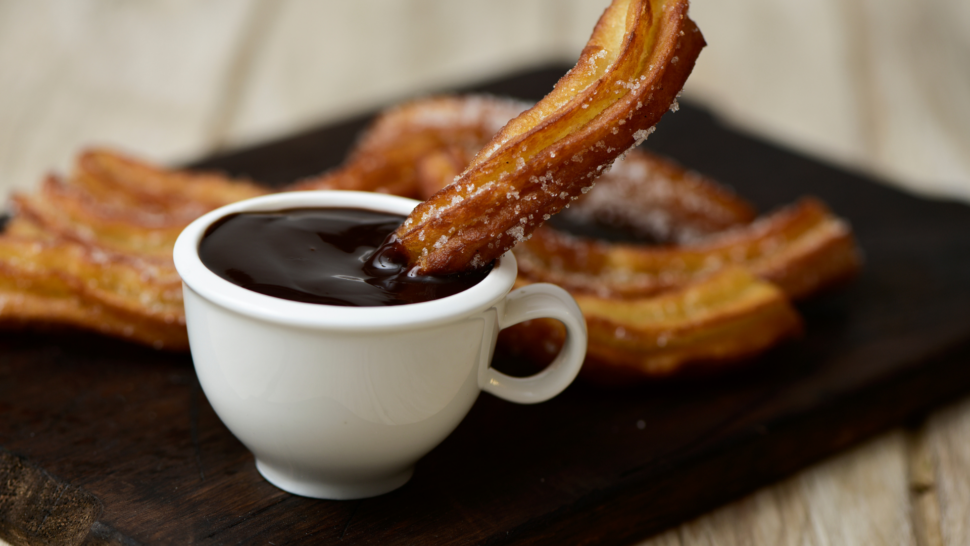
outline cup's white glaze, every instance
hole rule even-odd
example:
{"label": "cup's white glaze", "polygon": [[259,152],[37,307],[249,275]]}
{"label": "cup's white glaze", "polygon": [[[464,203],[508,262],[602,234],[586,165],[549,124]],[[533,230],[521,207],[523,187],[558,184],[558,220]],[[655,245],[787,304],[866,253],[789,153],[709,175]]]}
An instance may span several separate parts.
{"label": "cup's white glaze", "polygon": [[[206,214],[184,229],[174,248],[175,265],[183,280],[187,327],[195,367],[205,395],[226,426],[254,453],[258,470],[268,481],[291,493],[317,498],[348,499],[372,496],[390,491],[408,482],[416,461],[443,440],[462,420],[482,390],[518,403],[534,403],[550,399],[568,386],[579,371],[587,347],[584,317],[568,293],[553,285],[530,285],[509,294],[516,277],[516,264],[511,252],[503,256],[482,283],[456,295],[424,303],[384,307],[342,307],[293,302],[249,291],[222,279],[202,265],[197,246],[210,225],[222,217],[236,212],[278,210],[303,207],[353,207],[406,215],[418,202],[393,196],[361,192],[324,191],[282,193],[239,202]],[[499,329],[540,316],[561,320],[567,328],[567,342],[557,360],[547,370],[528,378],[511,378],[489,367]]]}

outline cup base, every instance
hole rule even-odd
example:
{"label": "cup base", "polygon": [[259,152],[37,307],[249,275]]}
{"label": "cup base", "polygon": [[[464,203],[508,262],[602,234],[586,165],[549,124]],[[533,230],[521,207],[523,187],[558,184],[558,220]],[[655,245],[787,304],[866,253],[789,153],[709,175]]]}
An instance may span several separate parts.
{"label": "cup base", "polygon": [[256,467],[260,474],[270,483],[283,490],[296,495],[313,498],[333,500],[351,500],[377,496],[394,490],[406,484],[414,474],[414,467],[410,467],[397,474],[376,480],[350,484],[321,481],[313,481],[295,478],[289,473],[275,468],[257,459]]}

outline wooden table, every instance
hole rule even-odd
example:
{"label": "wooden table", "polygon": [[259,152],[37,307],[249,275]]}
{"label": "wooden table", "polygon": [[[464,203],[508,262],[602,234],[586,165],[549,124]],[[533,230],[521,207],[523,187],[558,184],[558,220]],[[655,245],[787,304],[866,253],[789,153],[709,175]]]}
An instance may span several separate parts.
{"label": "wooden table", "polygon": [[[660,545],[751,544],[881,544],[956,545],[970,543],[970,418],[970,399],[936,412],[906,428],[891,431],[848,452],[643,543]],[[129,124],[130,113],[152,106],[152,89],[145,89],[142,102],[130,98],[138,93],[129,93],[122,102],[115,101],[109,88],[99,94],[97,85],[87,87],[66,74],[63,80],[51,81],[37,87],[28,103],[21,93],[16,101],[0,101],[0,119],[20,120],[15,138],[6,132],[2,151],[3,171],[9,175],[26,172],[25,161],[47,158],[50,165],[62,165],[65,151],[88,143],[102,133],[77,129]],[[161,109],[153,114],[157,124],[151,132],[158,135],[165,154],[184,157],[220,146],[225,140],[228,127],[248,122],[234,117],[233,101],[246,94],[246,88],[219,88],[195,100],[183,123],[170,122]],[[41,92],[66,82],[78,100],[62,100],[64,94]],[[152,138],[133,138],[150,147]],[[237,47],[226,37],[226,51]],[[136,135],[142,130],[131,126],[130,133]],[[144,154],[155,155],[152,149],[143,149]],[[94,98],[85,101],[84,91]],[[236,85],[251,80],[237,79]]]}

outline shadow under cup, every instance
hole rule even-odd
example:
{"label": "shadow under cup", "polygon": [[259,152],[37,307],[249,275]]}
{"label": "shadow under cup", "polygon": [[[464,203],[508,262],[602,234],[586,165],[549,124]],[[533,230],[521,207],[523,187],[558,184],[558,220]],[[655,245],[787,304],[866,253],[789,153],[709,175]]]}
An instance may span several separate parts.
{"label": "shadow under cup", "polygon": [[[516,262],[511,253],[504,254],[483,281],[460,293],[430,302],[384,307],[344,307],[295,302],[253,292],[226,281],[205,267],[198,256],[198,245],[209,226],[225,216],[241,212],[270,211],[312,207],[357,208],[407,215],[418,201],[380,194],[343,191],[279,193],[236,203],[206,214],[185,228],[174,248],[175,265],[182,278],[187,325],[193,361],[203,390],[220,419],[255,456],[257,468],[268,481],[291,493],[317,498],[350,499],[378,495],[400,487],[410,479],[416,461],[443,440],[461,422],[482,390],[517,403],[537,403],[554,397],[573,381],[582,363],[586,347],[586,325],[576,302],[564,290],[549,284],[533,284],[509,293],[516,279]],[[489,367],[499,330],[525,320],[546,317],[564,322],[568,340],[554,364],[542,372],[527,378],[511,378]]]}

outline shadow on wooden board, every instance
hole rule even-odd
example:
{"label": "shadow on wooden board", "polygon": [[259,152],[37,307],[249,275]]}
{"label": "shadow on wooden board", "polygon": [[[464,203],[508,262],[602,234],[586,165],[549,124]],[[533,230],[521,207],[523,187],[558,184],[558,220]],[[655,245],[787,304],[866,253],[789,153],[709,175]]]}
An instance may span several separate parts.
{"label": "shadow on wooden board", "polygon": [[[648,146],[727,183],[764,210],[792,202],[804,193],[819,196],[852,224],[867,257],[863,273],[853,284],[801,305],[808,335],[729,373],[710,378],[658,383],[618,391],[577,384],[549,403],[522,407],[483,394],[459,429],[419,463],[414,479],[403,488],[381,497],[350,502],[312,500],[285,494],[260,478],[247,451],[222,425],[199,389],[188,355],[170,355],[84,334],[0,334],[0,446],[5,489],[0,492],[0,535],[18,544],[221,544],[225,543],[468,544],[629,544],[755,489],[970,391],[970,207],[920,199],[727,129],[702,109],[688,105],[663,120]],[[361,117],[270,143],[196,163],[278,185],[337,165],[367,119]],[[474,87],[496,93],[535,99],[549,90],[564,68],[552,66]]]}

